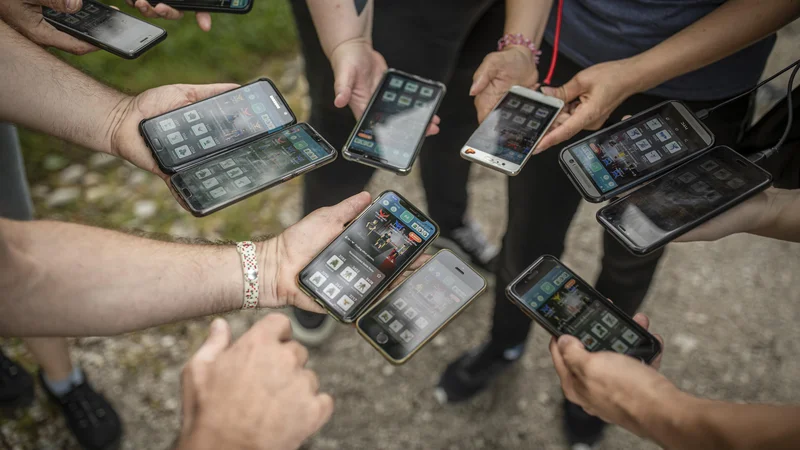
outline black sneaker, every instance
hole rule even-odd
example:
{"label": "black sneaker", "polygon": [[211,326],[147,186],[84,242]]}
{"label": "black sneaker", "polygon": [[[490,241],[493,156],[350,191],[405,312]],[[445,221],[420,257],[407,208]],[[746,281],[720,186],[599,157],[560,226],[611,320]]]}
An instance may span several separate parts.
{"label": "black sneaker", "polygon": [[450,232],[443,232],[435,241],[434,246],[441,248],[446,248],[467,259],[472,263],[487,271],[491,271],[493,263],[501,248],[490,243],[478,224],[474,222],[468,221],[465,225]]}
{"label": "black sneaker", "polygon": [[57,396],[49,390],[43,378],[42,371],[39,371],[39,381],[50,399],[61,407],[68,427],[82,448],[86,450],[110,450],[119,448],[123,430],[121,422],[116,412],[104,396],[93,389],[87,379],[62,396]]}
{"label": "black sneaker", "polygon": [[440,404],[463,402],[473,397],[484,390],[490,382],[520,358],[524,351],[524,343],[507,349],[493,347],[491,341],[465,353],[447,367],[441,377],[437,387],[434,392],[434,396]]}
{"label": "black sneaker", "polygon": [[2,351],[0,351],[0,408],[10,410],[25,407],[32,404],[35,396],[33,378],[25,369],[14,361],[6,357]]}
{"label": "black sneaker", "polygon": [[599,444],[602,439],[606,423],[600,419],[585,412],[582,407],[569,401],[564,399],[563,410],[564,408],[563,425],[565,435],[571,450],[595,450],[599,448]]}
{"label": "black sneaker", "polygon": [[285,311],[291,322],[293,335],[293,338],[305,346],[313,347],[317,347],[325,343],[335,330],[336,326],[335,320],[327,314],[320,314],[307,311],[292,307]]}

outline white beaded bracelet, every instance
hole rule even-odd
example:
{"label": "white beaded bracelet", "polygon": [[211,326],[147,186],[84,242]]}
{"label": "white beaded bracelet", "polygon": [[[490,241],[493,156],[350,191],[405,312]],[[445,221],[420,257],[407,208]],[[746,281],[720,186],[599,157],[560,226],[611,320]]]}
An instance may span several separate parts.
{"label": "white beaded bracelet", "polygon": [[250,241],[237,242],[237,251],[240,255],[242,263],[244,278],[244,296],[242,310],[254,309],[258,306],[259,296],[259,279],[258,266],[256,256],[256,248],[254,243]]}

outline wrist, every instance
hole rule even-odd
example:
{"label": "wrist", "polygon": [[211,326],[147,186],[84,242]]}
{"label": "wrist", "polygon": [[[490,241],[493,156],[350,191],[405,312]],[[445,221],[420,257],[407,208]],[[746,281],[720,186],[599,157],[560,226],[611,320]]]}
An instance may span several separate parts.
{"label": "wrist", "polygon": [[256,243],[256,249],[257,259],[259,266],[259,288],[260,292],[259,307],[275,307],[280,306],[278,290],[278,275],[280,271],[280,253],[279,248],[281,244],[278,236],[267,240]]}
{"label": "wrist", "polygon": [[373,49],[371,40],[364,37],[357,37],[338,42],[327,54],[327,55],[332,65],[335,65],[335,62],[344,57],[350,49],[357,48],[361,49],[364,51],[372,51]]}
{"label": "wrist", "polygon": [[659,400],[650,403],[650,413],[642,428],[648,431],[646,437],[656,442],[665,448],[681,448],[683,443],[691,441],[694,430],[698,429],[698,425],[702,419],[702,408],[704,400],[695,397],[681,391],[670,383],[668,388],[663,390],[659,395]]}
{"label": "wrist", "polygon": [[626,89],[629,96],[647,91],[656,87],[666,81],[660,72],[660,66],[648,60],[648,55],[644,54],[639,54],[632,57],[614,61],[621,66],[620,73],[622,84]]}
{"label": "wrist", "polygon": [[133,108],[135,98],[130,96],[120,94],[105,119],[104,126],[105,132],[101,134],[105,142],[100,147],[95,150],[110,154],[114,156],[126,159],[120,152],[122,136],[124,135],[122,128],[126,118]]}

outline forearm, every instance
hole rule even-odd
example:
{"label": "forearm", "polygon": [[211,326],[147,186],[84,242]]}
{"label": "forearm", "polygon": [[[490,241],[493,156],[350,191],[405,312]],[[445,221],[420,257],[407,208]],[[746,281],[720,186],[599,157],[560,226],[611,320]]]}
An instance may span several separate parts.
{"label": "forearm", "polygon": [[0,219],[0,293],[0,334],[8,336],[42,336],[111,335],[185,319],[234,310],[242,306],[243,280],[240,260],[234,245],[189,245],[156,241],[107,230],[73,224],[43,221],[17,222]]}
{"label": "forearm", "polygon": [[0,48],[0,77],[4,80],[0,92],[0,120],[12,122],[70,141],[95,151],[110,152],[111,133],[130,98],[100,83],[52,55],[19,34],[4,23],[0,21],[0,39],[4,43]]}
{"label": "forearm", "polygon": [[521,34],[535,43],[538,49],[540,46],[547,24],[552,6],[552,0],[506,0],[506,14],[504,32],[508,34]]}
{"label": "forearm", "polygon": [[330,58],[332,53],[341,43],[353,40],[361,39],[371,43],[372,25],[374,6],[374,0],[306,0],[321,44],[326,57]]}
{"label": "forearm", "polygon": [[764,219],[760,221],[756,227],[750,233],[787,241],[800,242],[800,190],[770,189],[766,191],[767,197],[764,208],[765,208]]}
{"label": "forearm", "polygon": [[756,0],[729,0],[709,14],[658,45],[630,59],[631,67],[629,71],[636,76],[631,80],[633,92],[643,92],[659,85],[666,81],[708,65],[726,57],[771,34],[800,15],[800,0],[774,0],[767,2]]}

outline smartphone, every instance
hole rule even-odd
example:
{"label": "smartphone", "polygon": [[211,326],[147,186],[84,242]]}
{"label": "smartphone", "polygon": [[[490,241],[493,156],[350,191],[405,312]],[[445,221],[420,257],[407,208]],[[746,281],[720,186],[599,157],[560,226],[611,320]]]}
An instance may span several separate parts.
{"label": "smartphone", "polygon": [[299,287],[326,309],[331,316],[343,323],[352,323],[418,256],[422,254],[439,233],[438,226],[407,200],[394,191],[386,191],[381,195],[299,273],[297,280]]}
{"label": "smartphone", "polygon": [[404,364],[423,346],[470,304],[470,302],[485,290],[486,282],[484,278],[449,250],[441,250],[400,285],[377,302],[357,320],[357,331],[392,364]]}
{"label": "smartphone", "polygon": [[446,88],[443,83],[430,80],[389,68],[373,95],[364,113],[343,148],[342,153],[345,159],[378,168],[388,170],[400,175],[406,175],[410,172],[424,141],[426,131],[444,96]]}
{"label": "smartphone", "polygon": [[607,200],[629,191],[647,181],[677,166],[702,154],[711,148],[715,139],[712,134],[682,102],[667,101],[590,136],[563,149],[559,156],[559,163],[572,182],[586,200],[595,203]]}
{"label": "smartphone", "polygon": [[596,217],[601,225],[634,254],[643,255],[662,247],[672,240],[753,196],[769,187],[772,181],[770,174],[726,146],[717,146],[707,153],[673,170],[625,197],[615,201],[599,210]]}
{"label": "smartphone", "polygon": [[201,11],[243,14],[249,12],[252,8],[254,0],[148,0],[152,6],[162,3],[179,10]]}
{"label": "smartphone", "polygon": [[180,108],[155,117],[143,120],[140,124],[140,133],[151,150],[157,163],[162,171],[170,174],[178,172],[213,154],[221,153],[236,146],[253,140],[296,123],[295,115],[273,83],[265,77],[254,82],[195,103]]}
{"label": "smartphone", "polygon": [[605,297],[594,289],[554,257],[546,255],[541,257],[506,287],[506,294],[509,299],[556,338],[564,334],[576,336],[589,352],[608,350],[631,356],[650,364],[662,350],[658,340]]}
{"label": "smartphone", "polygon": [[148,50],[166,38],[167,32],[163,29],[153,25],[94,0],[84,0],[80,10],[72,14],[63,13],[43,6],[42,10],[43,18],[57,29],[70,35],[116,55],[128,59],[135,59]]}
{"label": "smartphone", "polygon": [[337,151],[308,124],[300,123],[229,151],[212,157],[199,164],[172,175],[170,179],[175,191],[179,194],[194,216],[202,217],[231,205],[257,193],[285,182],[297,176],[320,167],[333,161],[337,156]]}
{"label": "smartphone", "polygon": [[517,175],[531,156],[533,150],[554,121],[563,107],[563,101],[520,86],[513,86],[484,120],[462,148],[461,157],[511,176]]}

